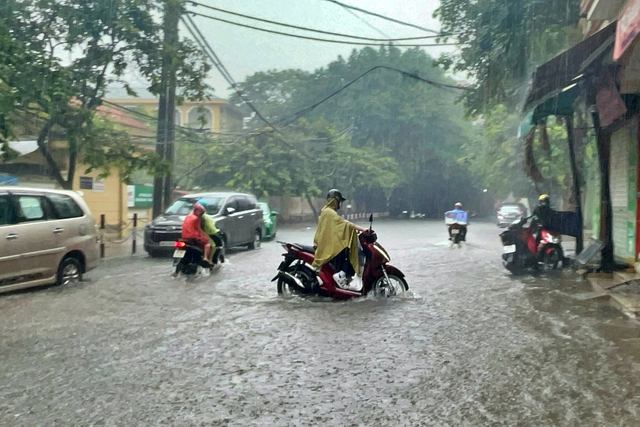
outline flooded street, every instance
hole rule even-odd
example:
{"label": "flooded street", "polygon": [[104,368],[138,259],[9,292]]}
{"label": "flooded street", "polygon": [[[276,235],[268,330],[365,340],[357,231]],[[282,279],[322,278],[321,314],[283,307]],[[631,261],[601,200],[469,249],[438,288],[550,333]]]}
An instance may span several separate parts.
{"label": "flooded street", "polygon": [[[276,242],[264,242],[260,251],[233,250],[227,264],[211,276],[189,281],[171,278],[171,260],[139,258],[109,261],[82,284],[0,296],[0,426],[220,426],[632,426],[640,421],[640,328],[603,303],[582,301],[591,288],[567,272],[552,278],[510,277],[501,265],[499,231],[494,223],[471,224],[466,248],[450,250],[444,225],[436,221],[387,222],[375,223],[380,243],[388,249],[393,263],[406,274],[412,293],[401,299],[339,302],[278,298],[272,281],[283,250]],[[278,239],[311,244],[314,230],[301,226],[278,230]]]}

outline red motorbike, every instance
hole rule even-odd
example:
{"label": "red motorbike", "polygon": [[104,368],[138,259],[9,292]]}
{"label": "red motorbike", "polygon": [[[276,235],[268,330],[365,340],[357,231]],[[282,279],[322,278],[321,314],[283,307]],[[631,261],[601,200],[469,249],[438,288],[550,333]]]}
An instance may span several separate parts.
{"label": "red motorbike", "polygon": [[[564,265],[565,258],[561,244],[562,240],[560,235],[549,231],[540,226],[536,217],[532,216],[520,219],[511,224],[500,236],[503,244],[503,265],[511,272],[515,274],[521,273],[528,269],[538,270],[541,266],[544,271],[553,270]],[[533,220],[527,224],[530,219]]]}
{"label": "red motorbike", "polygon": [[339,288],[332,277],[337,271],[331,263],[325,264],[318,273],[311,267],[314,257],[315,250],[312,246],[280,242],[285,250],[284,259],[278,268],[278,273],[272,281],[277,280],[277,289],[279,294],[284,296],[297,295],[312,295],[325,296],[341,300],[365,296],[372,292],[377,296],[386,297],[391,297],[402,294],[409,289],[404,275],[399,269],[388,264],[390,260],[389,254],[377,241],[376,233],[370,229],[359,234],[359,239],[365,261],[362,277],[362,289],[358,291]]}

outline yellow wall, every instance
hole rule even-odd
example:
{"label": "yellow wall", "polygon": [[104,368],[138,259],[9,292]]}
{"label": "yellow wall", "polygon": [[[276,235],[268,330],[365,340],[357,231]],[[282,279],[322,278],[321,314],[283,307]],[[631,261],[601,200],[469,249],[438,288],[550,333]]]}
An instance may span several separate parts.
{"label": "yellow wall", "polygon": [[86,165],[78,165],[72,189],[83,193],[83,197],[90,209],[97,224],[99,223],[101,214],[105,214],[106,224],[111,231],[119,230],[125,226],[128,220],[127,191],[126,185],[120,182],[119,177],[116,171],[104,179],[104,192],[96,192],[95,190],[83,189],[80,188],[80,177],[85,176],[93,177],[95,186],[95,178],[100,174],[97,170],[85,175]]}

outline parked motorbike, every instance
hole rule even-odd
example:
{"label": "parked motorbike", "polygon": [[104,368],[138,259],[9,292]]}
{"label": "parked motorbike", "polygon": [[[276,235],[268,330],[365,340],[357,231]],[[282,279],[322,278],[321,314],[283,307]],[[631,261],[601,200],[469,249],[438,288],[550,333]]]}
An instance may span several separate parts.
{"label": "parked motorbike", "polygon": [[365,296],[372,292],[377,296],[390,297],[402,294],[409,289],[404,275],[399,269],[388,264],[390,260],[389,254],[377,241],[377,234],[371,229],[359,234],[359,238],[365,262],[362,277],[363,286],[360,291],[349,290],[338,287],[332,276],[338,271],[329,263],[325,264],[318,273],[311,267],[314,257],[315,250],[312,246],[280,242],[285,250],[284,259],[278,268],[278,273],[271,281],[277,280],[277,290],[280,295],[314,295],[325,296],[341,300]]}
{"label": "parked motorbike", "polygon": [[174,243],[175,250],[173,256],[173,264],[175,268],[174,275],[176,276],[182,274],[186,276],[191,276],[200,273],[205,269],[212,269],[216,264],[224,262],[224,242],[218,235],[210,236],[216,245],[216,248],[213,257],[213,263],[209,264],[203,257],[203,249],[192,239],[180,239]]}
{"label": "parked motorbike", "polygon": [[565,258],[561,244],[562,237],[543,228],[539,223],[537,217],[532,216],[517,220],[510,225],[507,230],[500,234],[503,245],[503,266],[513,274],[521,273],[528,269],[537,270],[541,267],[546,272],[563,266]]}

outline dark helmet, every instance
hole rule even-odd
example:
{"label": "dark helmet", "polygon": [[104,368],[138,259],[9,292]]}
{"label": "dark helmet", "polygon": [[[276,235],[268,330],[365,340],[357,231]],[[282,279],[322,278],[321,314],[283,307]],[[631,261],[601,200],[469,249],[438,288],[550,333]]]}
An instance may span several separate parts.
{"label": "dark helmet", "polygon": [[334,199],[336,199],[337,203],[337,209],[340,209],[342,203],[346,200],[342,195],[340,191],[336,189],[330,189],[327,195],[327,200]]}
{"label": "dark helmet", "polygon": [[550,206],[550,199],[549,195],[545,194],[542,194],[539,198],[539,204],[545,206]]}
{"label": "dark helmet", "polygon": [[332,198],[336,198],[339,202],[342,202],[346,200],[342,195],[340,191],[336,189],[330,189],[327,195],[327,200]]}

